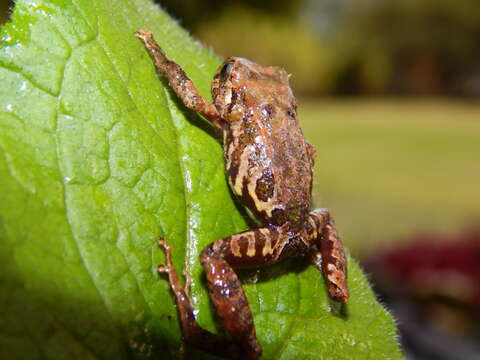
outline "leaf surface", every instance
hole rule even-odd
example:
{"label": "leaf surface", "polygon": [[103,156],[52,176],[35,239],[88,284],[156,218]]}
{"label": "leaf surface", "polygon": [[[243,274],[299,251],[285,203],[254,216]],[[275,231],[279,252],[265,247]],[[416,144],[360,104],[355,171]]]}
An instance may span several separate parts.
{"label": "leaf surface", "polygon": [[[178,351],[189,351],[193,357],[208,357],[193,350],[180,350],[180,331],[173,299],[166,281],[158,278],[155,268],[165,260],[154,239],[164,237],[174,246],[174,260],[179,271],[184,268],[193,275],[192,294],[200,323],[214,332],[219,330],[210,305],[198,259],[200,250],[211,241],[246,229],[247,225],[227,186],[220,143],[211,126],[179,104],[163,80],[158,78],[150,58],[133,32],[142,27],[151,30],[169,56],[182,65],[204,95],[208,96],[210,82],[219,60],[195,42],[166,14],[146,0],[32,0],[18,0],[12,19],[0,32],[0,246],[0,357],[10,359],[138,359],[174,357]],[[242,275],[266,359],[401,359],[392,319],[375,300],[367,282],[355,263],[351,260],[349,272],[352,295],[344,316],[331,311],[322,277],[315,269],[292,262]]]}

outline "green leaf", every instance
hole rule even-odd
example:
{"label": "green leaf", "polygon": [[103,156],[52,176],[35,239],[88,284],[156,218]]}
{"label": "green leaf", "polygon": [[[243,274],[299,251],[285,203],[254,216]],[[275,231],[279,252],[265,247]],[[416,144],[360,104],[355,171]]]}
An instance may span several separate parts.
{"label": "green leaf", "polygon": [[[179,271],[184,266],[193,276],[192,292],[200,323],[211,330],[218,330],[203,280],[198,254],[208,242],[248,228],[245,220],[230,193],[225,179],[221,146],[211,126],[195,114],[184,109],[157,75],[148,54],[133,32],[141,27],[151,30],[169,55],[182,65],[203,94],[208,94],[210,80],[220,61],[195,42],[161,10],[146,0],[18,0],[11,22],[0,33],[0,289],[0,357],[10,359],[121,359],[172,358],[180,351],[181,337],[173,299],[166,280],[158,278],[155,268],[164,258],[154,239],[162,235],[174,246],[174,261]],[[350,261],[351,299],[343,316],[331,311],[322,277],[315,269],[292,262],[242,275],[266,359],[400,359],[393,320],[375,300],[366,280],[354,262]],[[193,349],[190,357],[203,355]]]}

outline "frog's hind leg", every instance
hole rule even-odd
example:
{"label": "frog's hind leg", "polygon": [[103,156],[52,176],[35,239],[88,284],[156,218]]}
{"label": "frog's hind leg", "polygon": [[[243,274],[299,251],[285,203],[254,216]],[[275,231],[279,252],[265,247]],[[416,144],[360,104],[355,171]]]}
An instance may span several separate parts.
{"label": "frog's hind leg", "polygon": [[187,276],[186,286],[182,286],[181,282],[174,268],[172,260],[172,250],[165,240],[159,238],[158,243],[164,250],[166,257],[166,264],[157,266],[159,273],[167,273],[171,289],[175,297],[183,336],[185,341],[205,351],[222,357],[235,358],[241,351],[238,346],[225,338],[210,332],[200,327],[196,321],[191,301],[188,295],[189,277]]}
{"label": "frog's hind leg", "polygon": [[181,283],[173,267],[170,246],[160,238],[159,245],[163,247],[166,253],[166,264],[159,267],[159,271],[168,274],[170,285],[175,296],[183,334],[185,341],[210,353],[234,359],[258,360],[262,353],[261,347],[257,339],[253,318],[247,299],[234,268],[241,267],[257,267],[276,262],[285,254],[296,249],[287,250],[288,236],[275,229],[265,228],[258,228],[227,237],[216,241],[205,247],[201,254],[200,259],[205,271],[211,300],[224,327],[230,335],[232,340],[227,339],[211,333],[201,328],[196,322],[191,302],[186,289]]}
{"label": "frog's hind leg", "polygon": [[243,355],[242,359],[259,359],[262,351],[257,339],[252,314],[246,297],[234,268],[243,267],[257,267],[276,262],[282,249],[281,243],[283,238],[279,232],[274,229],[264,228],[258,228],[227,237],[216,241],[209,245],[203,250],[200,258],[206,274],[211,300],[224,327],[231,336],[233,341],[241,347]]}
{"label": "frog's hind leg", "polygon": [[336,229],[332,217],[327,209],[318,209],[310,212],[310,222],[314,228],[315,241],[318,249],[313,255],[313,263],[318,269],[322,271],[326,279],[329,294],[332,299],[342,302],[347,302],[349,295],[347,283],[347,262],[344,248]]}

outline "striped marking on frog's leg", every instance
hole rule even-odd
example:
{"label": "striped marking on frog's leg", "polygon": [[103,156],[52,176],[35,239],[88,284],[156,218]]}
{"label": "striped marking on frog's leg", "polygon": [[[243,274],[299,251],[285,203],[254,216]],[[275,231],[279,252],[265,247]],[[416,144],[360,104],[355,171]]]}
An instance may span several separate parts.
{"label": "striped marking on frog's leg", "polygon": [[207,252],[218,255],[228,262],[233,268],[242,267],[253,267],[276,262],[283,248],[288,241],[287,238],[274,228],[257,228],[217,240],[205,248],[204,253]]}
{"label": "striped marking on frog's leg", "polygon": [[272,255],[274,251],[274,249],[272,246],[272,238],[270,235],[270,231],[267,229],[261,228],[257,230],[259,230],[261,234],[265,236],[265,242],[262,248],[262,256],[267,257],[265,256]]}
{"label": "striped marking on frog's leg", "polygon": [[317,229],[310,234],[316,235],[315,241],[319,250],[314,254],[312,261],[314,265],[322,271],[326,279],[329,294],[332,299],[342,302],[347,302],[349,295],[347,283],[347,261],[344,248],[333,221],[328,210],[324,209],[318,209],[310,213],[309,220],[310,224],[315,223]]}

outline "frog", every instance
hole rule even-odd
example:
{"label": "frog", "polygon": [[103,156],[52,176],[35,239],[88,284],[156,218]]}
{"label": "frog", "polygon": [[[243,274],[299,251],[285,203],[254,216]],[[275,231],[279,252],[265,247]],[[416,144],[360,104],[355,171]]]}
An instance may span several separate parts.
{"label": "frog", "polygon": [[206,275],[209,296],[218,317],[230,338],[207,331],[198,324],[189,291],[191,280],[189,275],[184,272],[185,282],[184,286],[176,271],[172,259],[172,246],[161,237],[157,244],[165,251],[165,264],[158,266],[158,272],[166,274],[175,300],[184,342],[216,356],[232,359],[260,359],[262,348],[257,338],[251,309],[236,270],[243,268],[260,268],[290,258],[306,259],[323,273],[329,297],[340,304],[347,302],[349,297],[346,253],[328,208],[310,211],[315,151],[304,136],[298,121],[296,101],[289,83],[290,75],[281,67],[260,65],[240,57],[228,57],[216,71],[211,85],[212,103],[203,97],[181,66],[169,58],[155,40],[151,32],[142,29],[134,33],[143,43],[161,76],[166,78],[170,87],[185,107],[195,111],[212,124],[222,134],[226,176],[232,192],[247,209],[258,219],[260,226],[212,242],[201,251],[200,260]]}

